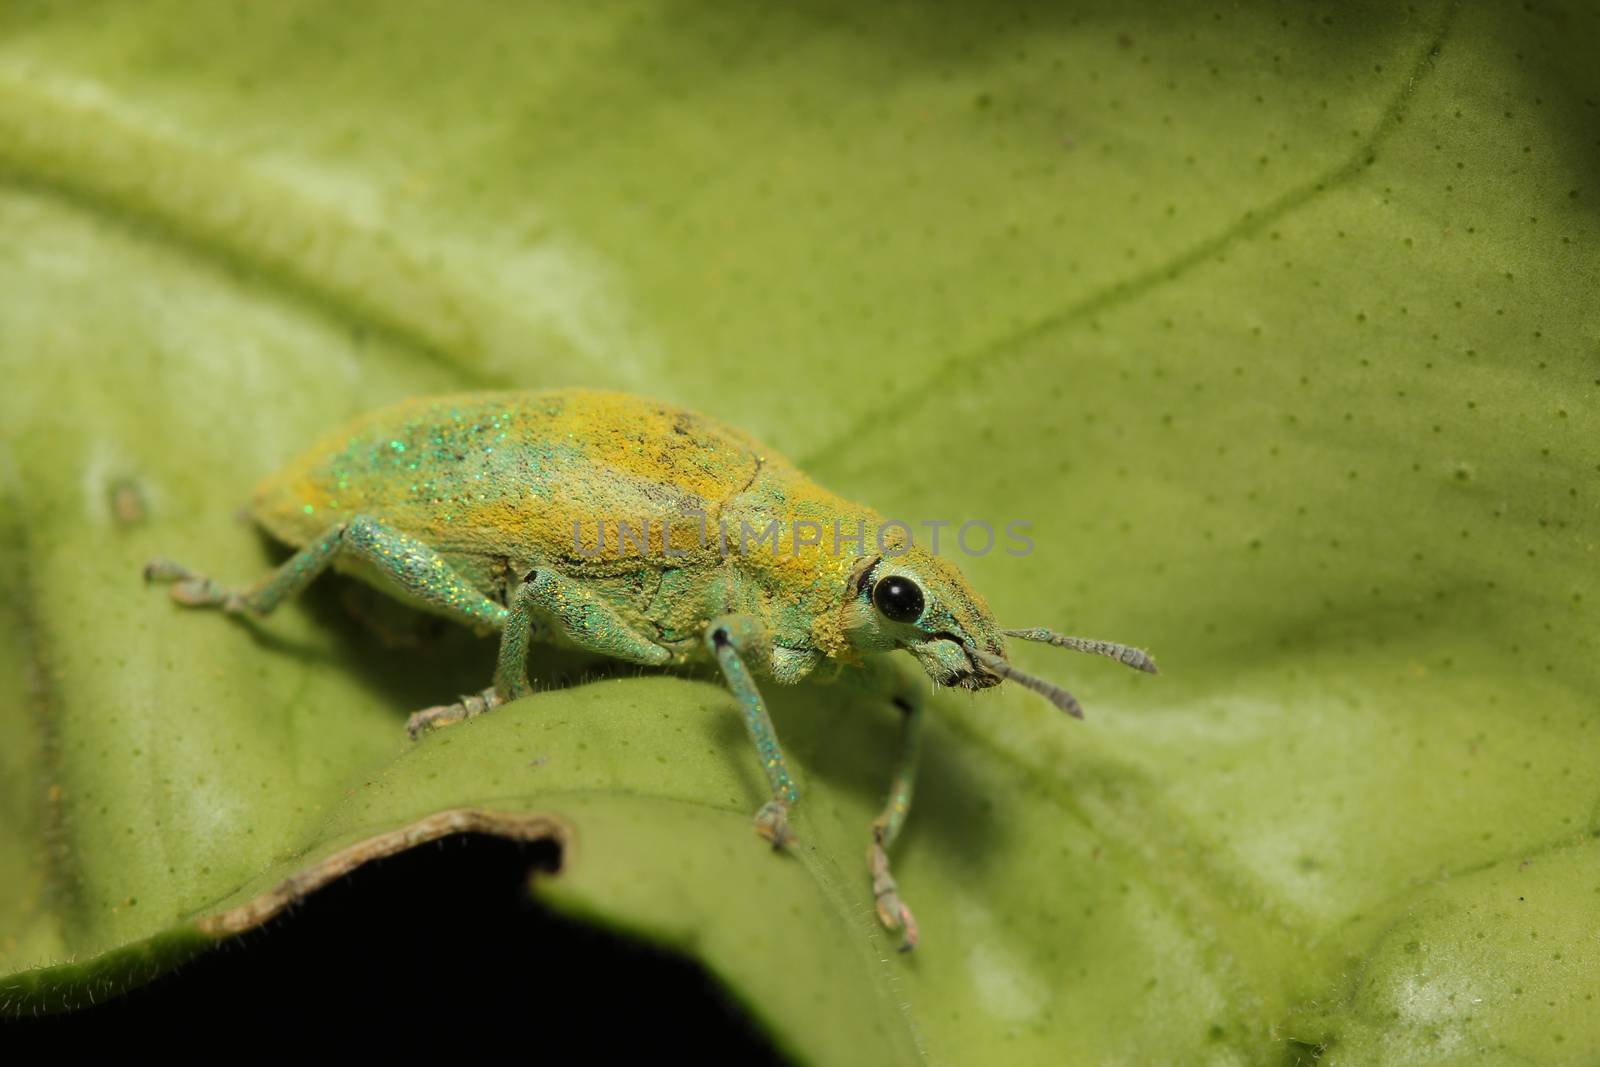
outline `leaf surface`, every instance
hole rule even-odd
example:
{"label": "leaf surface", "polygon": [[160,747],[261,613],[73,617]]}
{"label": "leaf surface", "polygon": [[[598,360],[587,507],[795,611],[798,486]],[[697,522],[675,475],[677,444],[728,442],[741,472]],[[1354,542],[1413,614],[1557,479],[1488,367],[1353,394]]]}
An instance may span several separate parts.
{"label": "leaf surface", "polygon": [[[540,891],[564,908],[675,946],[705,962],[797,1058],[813,1062],[1280,1064],[1575,1063],[1600,1058],[1600,719],[1595,715],[1600,362],[1596,14],[1580,5],[1143,5],[601,6],[545,12],[508,4],[168,4],[8,4],[0,19],[0,552],[5,595],[0,619],[0,1008],[68,1007],[141,980],[375,850],[468,826],[564,840],[566,868]],[[1040,647],[1016,650],[1019,663],[1070,685],[1090,711],[1079,725],[1020,691],[936,698],[917,803],[895,865],[925,945],[906,959],[876,927],[862,854],[895,755],[895,716],[839,686],[772,692],[773,715],[802,782],[798,851],[774,858],[748,830],[764,784],[728,695],[708,681],[607,676],[552,690],[411,745],[400,729],[407,711],[485,684],[493,648],[452,631],[398,654],[349,621],[333,582],[255,626],[177,610],[136,578],[143,559],[163,553],[242,581],[276,558],[234,513],[255,480],[344,418],[403,396],[486,385],[625,388],[682,403],[754,432],[833,488],[907,522],[1027,522],[1034,552],[957,557],[1009,626],[1046,625],[1150,646],[1165,672],[1154,680]],[[584,676],[585,663],[546,659],[548,677]]]}

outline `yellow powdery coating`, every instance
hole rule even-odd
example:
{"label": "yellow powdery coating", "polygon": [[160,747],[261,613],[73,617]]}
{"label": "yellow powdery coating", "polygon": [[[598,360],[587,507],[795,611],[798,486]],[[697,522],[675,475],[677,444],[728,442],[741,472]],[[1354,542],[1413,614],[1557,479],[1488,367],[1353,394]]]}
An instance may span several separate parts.
{"label": "yellow powdery coating", "polygon": [[[862,556],[895,556],[909,548],[910,530],[824,489],[784,459],[738,431],[695,413],[644,398],[585,390],[467,394],[410,401],[367,415],[323,439],[256,490],[255,515],[275,536],[301,546],[359,514],[424,543],[480,591],[503,602],[508,588],[531,570],[547,566],[584,581],[616,580],[617,608],[664,632],[687,635],[712,615],[734,610],[759,614],[777,637],[850,659],[849,641],[835,614],[851,595]],[[936,584],[955,624],[974,634],[993,630],[981,601],[948,562],[930,559],[917,564]],[[618,534],[625,521],[633,532],[627,544]],[[673,553],[664,550],[665,530],[671,530]]]}
{"label": "yellow powdery coating", "polygon": [[675,547],[695,545],[697,522],[682,517],[692,511],[712,511],[748,484],[759,468],[761,448],[747,435],[689,411],[637,397],[587,390],[558,390],[546,392],[488,393],[412,400],[366,415],[326,437],[257,488],[253,514],[275,535],[292,544],[304,544],[330,526],[360,511],[429,542],[448,554],[573,558],[574,521],[593,544],[598,522],[610,527],[608,556],[615,558],[615,525],[624,520],[637,529],[651,522],[658,553],[662,524],[673,520]]}
{"label": "yellow powdery coating", "polygon": [[[687,495],[710,501],[721,500],[742,488],[754,471],[750,459],[759,463],[764,448],[746,434],[687,410],[619,393],[576,391],[569,394],[582,402],[570,404],[559,428],[568,442],[580,448],[592,466],[646,483],[674,486]],[[543,427],[530,427],[530,433],[536,433]]]}
{"label": "yellow powdery coating", "polygon": [[[765,465],[748,492],[731,508],[727,521],[732,552],[739,550],[739,533],[745,533],[747,569],[770,577],[777,585],[797,591],[815,586],[832,591],[843,587],[860,556],[877,553],[877,538],[885,519],[871,508],[845,499],[816,484],[786,460],[769,454]],[[773,520],[778,523],[775,549],[772,536],[759,544],[755,543]],[[889,543],[900,543],[892,527]]]}

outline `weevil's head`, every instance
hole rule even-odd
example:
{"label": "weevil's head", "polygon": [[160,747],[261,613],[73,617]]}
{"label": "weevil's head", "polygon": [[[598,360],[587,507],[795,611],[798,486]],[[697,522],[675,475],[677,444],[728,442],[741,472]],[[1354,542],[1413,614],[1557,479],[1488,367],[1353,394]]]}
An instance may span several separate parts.
{"label": "weevil's head", "polygon": [[939,685],[975,690],[997,685],[1003,678],[979,662],[984,655],[1004,659],[1004,639],[983,598],[971,587],[958,569],[947,560],[915,546],[896,554],[863,558],[853,575],[846,605],[846,636],[861,653],[903,649],[911,653],[927,673]]}
{"label": "weevil's head", "polygon": [[853,573],[844,608],[844,636],[858,652],[909,651],[937,684],[971,690],[984,689],[1008,679],[1042,696],[1066,713],[1082,718],[1082,708],[1066,689],[1014,667],[1006,657],[1004,637],[1042,643],[1111,658],[1133,669],[1153,674],[1158,672],[1154,660],[1141,649],[1106,641],[1064,636],[1045,628],[1003,629],[996,624],[986,603],[951,563],[924,550],[912,546],[897,554],[863,558]]}

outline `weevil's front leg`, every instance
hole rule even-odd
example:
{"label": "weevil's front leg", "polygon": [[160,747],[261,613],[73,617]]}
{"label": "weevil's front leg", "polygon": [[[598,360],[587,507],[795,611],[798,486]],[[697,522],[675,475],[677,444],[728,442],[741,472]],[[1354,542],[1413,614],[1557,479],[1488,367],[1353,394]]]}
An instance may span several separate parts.
{"label": "weevil's front leg", "polygon": [[869,657],[861,668],[844,675],[875,701],[887,700],[902,714],[902,741],[885,805],[871,827],[872,840],[867,855],[877,914],[887,930],[904,930],[900,951],[910,951],[918,943],[918,928],[911,911],[899,896],[898,887],[890,869],[889,850],[902,830],[911,806],[922,736],[924,712],[920,675],[914,683],[889,657]]}
{"label": "weevil's front leg", "polygon": [[892,700],[904,715],[904,735],[886,806],[872,825],[873,841],[868,850],[868,863],[872,878],[877,913],[884,926],[891,931],[902,927],[905,935],[899,950],[911,951],[918,942],[918,929],[912,912],[899,897],[897,885],[890,871],[888,851],[902,828],[910,809],[920,748],[923,712],[922,705],[913,698],[898,696]]}
{"label": "weevil's front leg", "polygon": [[413,714],[408,722],[408,731],[414,739],[427,729],[440,727],[486,712],[528,693],[527,662],[528,649],[536,633],[559,634],[578,647],[614,658],[656,667],[668,663],[672,654],[641,632],[610,603],[587,587],[555,571],[541,568],[529,573],[513,594],[504,624],[493,685],[479,694],[470,695],[455,704],[433,707]]}
{"label": "weevil's front leg", "polygon": [[758,813],[755,820],[755,830],[778,850],[795,839],[787,824],[788,809],[798,801],[798,791],[790,776],[769,715],[744,657],[761,654],[768,642],[765,629],[760,622],[748,616],[730,615],[713,619],[705,631],[705,641],[740,705],[748,731],[755,744],[772,791],[772,798]]}

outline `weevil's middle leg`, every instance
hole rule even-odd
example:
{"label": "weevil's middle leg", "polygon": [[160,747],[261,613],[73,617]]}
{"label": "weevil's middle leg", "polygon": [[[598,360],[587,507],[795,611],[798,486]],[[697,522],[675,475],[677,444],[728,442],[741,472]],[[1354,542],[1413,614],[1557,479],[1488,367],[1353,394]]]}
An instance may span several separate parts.
{"label": "weevil's middle leg", "polygon": [[615,606],[591,588],[552,569],[542,567],[528,573],[512,596],[495,675],[495,688],[509,700],[527,693],[526,658],[535,631],[550,632],[587,651],[641,665],[662,666],[671,660],[671,653],[637,628]]}
{"label": "weevil's middle leg", "polygon": [[607,656],[645,665],[660,666],[671,660],[670,652],[643,635],[606,600],[584,586],[552,569],[541,568],[529,573],[512,595],[504,624],[493,685],[479,694],[469,694],[456,703],[424,709],[411,716],[406,727],[413,740],[423,732],[481,714],[528,694],[527,658],[530,645],[537,634],[558,634],[580,647]]}
{"label": "weevil's middle leg", "polygon": [[417,740],[425,731],[450,725],[495,709],[504,702],[493,685],[478,693],[465,695],[457,702],[447,705],[436,705],[416,712],[409,716],[406,727],[408,735],[412,740]]}
{"label": "weevil's middle leg", "polygon": [[772,791],[772,798],[758,813],[755,820],[755,830],[778,850],[795,840],[787,822],[789,808],[798,801],[798,791],[790,775],[769,715],[753,678],[740,653],[756,651],[763,642],[763,630],[759,622],[747,616],[724,616],[711,621],[704,637],[735,697],[739,701],[748,731],[757,748]]}

